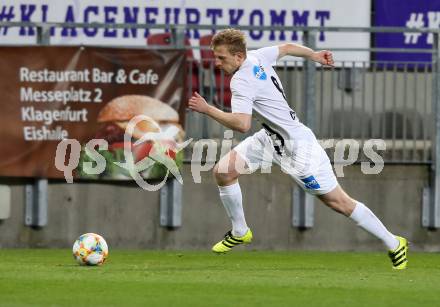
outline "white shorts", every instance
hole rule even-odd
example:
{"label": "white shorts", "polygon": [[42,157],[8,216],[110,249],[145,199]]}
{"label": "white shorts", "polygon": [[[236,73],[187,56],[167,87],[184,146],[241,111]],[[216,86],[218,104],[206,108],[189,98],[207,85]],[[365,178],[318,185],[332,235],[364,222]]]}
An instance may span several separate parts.
{"label": "white shorts", "polygon": [[272,164],[272,161],[281,167],[282,171],[290,175],[305,191],[315,195],[320,195],[325,194],[335,189],[338,183],[327,154],[317,141],[313,133],[308,128],[305,132],[305,137],[287,143],[284,149],[280,152],[279,148],[274,149],[274,143],[264,129],[247,138],[235,147],[234,149],[246,163],[246,170],[251,173],[259,169],[264,173],[270,173]]}

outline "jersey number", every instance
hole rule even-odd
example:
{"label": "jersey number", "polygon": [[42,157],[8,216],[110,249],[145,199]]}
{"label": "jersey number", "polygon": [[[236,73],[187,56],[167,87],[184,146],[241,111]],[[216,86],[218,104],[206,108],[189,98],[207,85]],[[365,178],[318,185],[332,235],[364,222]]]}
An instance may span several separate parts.
{"label": "jersey number", "polygon": [[274,76],[271,76],[271,79],[274,85],[277,89],[282,95],[287,102],[287,99],[283,90],[277,80]]}

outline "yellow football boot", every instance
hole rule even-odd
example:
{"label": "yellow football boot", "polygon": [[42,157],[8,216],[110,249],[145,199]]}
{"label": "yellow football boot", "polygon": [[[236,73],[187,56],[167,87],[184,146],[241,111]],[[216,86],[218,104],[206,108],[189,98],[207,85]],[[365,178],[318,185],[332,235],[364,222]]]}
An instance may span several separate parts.
{"label": "yellow football boot", "polygon": [[251,243],[253,235],[252,236],[252,232],[249,228],[245,235],[239,237],[232,235],[231,231],[229,231],[225,234],[224,239],[219,242],[212,247],[212,251],[216,253],[225,253],[229,251],[234,247],[241,244],[246,244]]}
{"label": "yellow football boot", "polygon": [[393,269],[400,270],[405,269],[407,268],[408,258],[407,260],[408,252],[408,240],[402,237],[396,236],[396,237],[399,241],[399,246],[394,250],[389,250],[388,254],[392,262],[393,268]]}

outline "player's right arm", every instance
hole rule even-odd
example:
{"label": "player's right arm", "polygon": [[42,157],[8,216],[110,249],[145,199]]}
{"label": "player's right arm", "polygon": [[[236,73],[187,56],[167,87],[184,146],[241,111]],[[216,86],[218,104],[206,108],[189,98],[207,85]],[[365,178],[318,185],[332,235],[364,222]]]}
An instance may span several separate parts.
{"label": "player's right arm", "polygon": [[327,50],[315,51],[308,47],[293,43],[287,43],[278,46],[279,52],[278,59],[287,55],[305,58],[319,63],[323,65],[332,66],[334,65],[334,62],[332,52]]}
{"label": "player's right arm", "polygon": [[223,125],[231,129],[244,133],[250,129],[251,125],[251,119],[252,115],[243,113],[231,113],[225,112],[213,106],[208,104],[204,98],[196,92],[189,100],[188,104],[190,109],[207,115]]}

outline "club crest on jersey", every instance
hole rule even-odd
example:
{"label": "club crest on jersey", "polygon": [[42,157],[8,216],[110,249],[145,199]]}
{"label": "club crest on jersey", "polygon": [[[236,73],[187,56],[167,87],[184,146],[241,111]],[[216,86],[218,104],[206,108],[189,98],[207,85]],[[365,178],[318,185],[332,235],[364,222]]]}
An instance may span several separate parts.
{"label": "club crest on jersey", "polygon": [[256,64],[253,68],[253,72],[256,78],[260,80],[265,80],[267,79],[267,75],[264,70],[262,66],[258,66]]}

